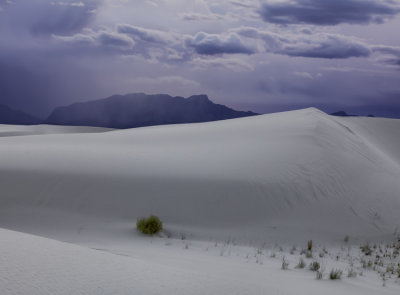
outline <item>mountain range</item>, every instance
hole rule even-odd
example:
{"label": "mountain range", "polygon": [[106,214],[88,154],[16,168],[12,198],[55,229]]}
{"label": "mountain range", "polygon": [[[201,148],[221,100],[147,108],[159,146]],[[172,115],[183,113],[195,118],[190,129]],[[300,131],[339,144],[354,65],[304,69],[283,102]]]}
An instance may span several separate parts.
{"label": "mountain range", "polygon": [[147,126],[173,124],[205,122],[259,115],[253,112],[237,111],[226,106],[214,103],[205,95],[195,95],[188,98],[178,97],[173,97],[167,94],[147,95],[143,93],[133,93],[135,94],[117,95],[102,99],[84,102],[76,103],[66,106],[58,107],[44,120],[37,119],[20,111],[16,111],[4,106],[0,106],[0,124],[16,124],[31,125],[43,123],[44,124],[78,126],[83,126],[104,127],[121,129]]}
{"label": "mountain range", "polygon": [[147,95],[143,93],[134,93],[136,94],[116,95],[103,99],[78,103],[63,107],[57,107],[44,122],[47,124],[76,126],[90,126],[114,128],[120,128],[120,129],[158,125],[205,122],[258,115],[252,112],[237,111],[222,105],[213,103],[206,95],[195,95],[188,98],[178,97],[174,97],[165,94],[151,95]]}
{"label": "mountain range", "polygon": [[15,110],[5,105],[0,104],[0,124],[10,124],[27,125],[31,125],[40,124],[41,120],[23,112],[24,111]]}

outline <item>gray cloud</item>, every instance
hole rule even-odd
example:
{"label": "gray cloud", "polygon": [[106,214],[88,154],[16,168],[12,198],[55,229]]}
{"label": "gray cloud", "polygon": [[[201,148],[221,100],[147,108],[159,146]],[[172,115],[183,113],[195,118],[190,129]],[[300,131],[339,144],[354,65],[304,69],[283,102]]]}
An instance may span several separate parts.
{"label": "gray cloud", "polygon": [[371,51],[367,45],[359,41],[354,38],[350,38],[345,36],[336,34],[320,33],[312,34],[308,30],[304,33],[295,33],[279,34],[272,32],[258,29],[251,27],[245,27],[234,30],[239,34],[248,38],[263,40],[266,46],[265,50],[272,53],[298,57],[336,59],[343,59],[353,57],[367,57],[370,55]]}
{"label": "gray cloud", "polygon": [[132,48],[135,44],[135,42],[130,38],[125,35],[112,32],[100,32],[97,37],[97,40],[103,45],[110,46],[114,46],[122,48]]}
{"label": "gray cloud", "polygon": [[[104,30],[94,31],[90,29],[86,29],[79,33],[68,36],[53,35],[53,40],[62,45],[70,45],[71,50],[74,51],[85,49],[88,54],[94,51],[98,51],[104,49],[114,49],[114,52],[123,54],[128,50],[132,49],[135,45],[135,41],[127,35],[118,33],[110,30]],[[86,51],[82,51],[83,54]],[[108,53],[111,51],[107,51]]]}
{"label": "gray cloud", "polygon": [[85,47],[92,46],[96,44],[96,35],[92,34],[90,34],[78,33],[73,35],[67,36],[62,36],[54,35],[52,36],[54,40],[61,42],[68,45],[71,45],[79,47]]}
{"label": "gray cloud", "polygon": [[328,25],[337,25],[342,23],[355,24],[381,23],[387,19],[399,13],[399,7],[395,1],[387,0],[336,0],[332,1],[322,0],[302,0],[280,1],[273,1],[267,0],[261,5],[260,13],[264,21],[279,24],[299,24]]}
{"label": "gray cloud", "polygon": [[368,47],[360,42],[355,42],[349,39],[342,36],[330,35],[325,35],[318,39],[313,41],[313,43],[308,44],[306,43],[290,45],[291,44],[285,45],[279,53],[284,54],[291,56],[296,56],[314,58],[343,59],[345,58],[356,57],[367,57],[370,55],[370,51]]}
{"label": "gray cloud", "polygon": [[383,55],[379,57],[380,61],[390,65],[396,66],[400,66],[400,47],[393,46],[377,45],[373,45],[375,46],[371,46],[372,51]]}
{"label": "gray cloud", "polygon": [[191,47],[199,54],[204,55],[231,54],[251,54],[255,53],[255,49],[244,43],[236,33],[230,33],[226,35],[216,34],[209,34],[202,32],[198,32],[195,36],[191,37],[187,37],[186,42],[186,46]]}
{"label": "gray cloud", "polygon": [[[163,62],[182,62],[194,59],[193,54],[208,56],[235,54],[244,54],[249,55],[266,52],[282,55],[297,57],[333,59],[344,59],[354,57],[368,57],[372,53],[369,45],[354,38],[338,34],[321,33],[313,33],[309,30],[303,29],[298,32],[277,33],[252,27],[241,27],[217,34],[211,34],[200,32],[192,36],[190,35],[174,33],[125,24],[118,24],[115,31],[108,29],[97,32],[87,29],[77,34],[69,36],[55,36],[55,38],[64,42],[83,46],[90,45],[100,46],[105,45],[112,45],[129,48],[136,47],[129,53],[142,55],[150,59],[154,58]],[[389,50],[387,46],[375,51]]]}
{"label": "gray cloud", "polygon": [[207,55],[209,56],[227,54],[246,54],[250,55],[256,53],[256,49],[249,44],[254,43],[250,40],[245,41],[235,32],[230,32],[218,34],[211,34],[200,32],[192,36],[190,35],[173,33],[164,31],[156,30],[125,24],[118,24],[115,32],[109,28],[96,32],[91,29],[86,29],[79,33],[68,36],[62,36],[54,35],[53,38],[58,41],[68,44],[74,44],[84,46],[91,46],[114,45],[122,47],[132,47],[135,43],[135,49],[130,53],[135,54],[140,54],[149,58],[154,57],[151,53],[157,52],[157,59],[161,61],[186,61],[193,58],[193,53],[201,55]]}
{"label": "gray cloud", "polygon": [[223,20],[224,18],[223,16],[216,14],[210,14],[192,13],[184,13],[180,15],[180,18],[185,21],[210,21]]}
{"label": "gray cloud", "polygon": [[386,54],[388,54],[400,57],[400,47],[394,46],[376,45],[372,46],[371,45],[371,49],[375,52],[378,52]]}
{"label": "gray cloud", "polygon": [[[330,59],[345,59],[355,57],[369,57],[372,53],[379,54],[383,63],[397,64],[400,54],[399,47],[379,45],[370,45],[356,38],[342,35],[320,32],[315,33],[306,29],[301,29],[297,32],[288,31],[279,34],[275,32],[260,29],[253,27],[241,27],[218,34],[209,34],[202,32],[192,35],[173,33],[124,24],[117,24],[115,30],[103,27],[100,31],[86,29],[79,33],[68,36],[60,36],[54,35],[54,39],[63,43],[83,47],[91,47],[98,51],[102,47],[115,47],[113,53],[118,54],[140,55],[150,60],[169,63],[186,62],[194,59],[198,55],[208,56],[238,54],[252,55],[258,53],[270,53],[295,57]],[[201,63],[203,68],[206,64],[214,66],[214,62],[208,60]],[[227,59],[227,63],[231,67],[232,61]],[[107,53],[112,52],[107,48]],[[220,59],[217,63],[221,63]]]}
{"label": "gray cloud", "polygon": [[400,66],[400,58],[389,58],[385,60],[386,63],[396,66]]}
{"label": "gray cloud", "polygon": [[172,33],[167,32],[158,30],[154,30],[131,25],[127,24],[121,24],[117,25],[117,31],[120,33],[129,35],[133,37],[134,39],[147,42],[154,43],[159,43],[163,44],[168,43],[174,41],[174,38]]}

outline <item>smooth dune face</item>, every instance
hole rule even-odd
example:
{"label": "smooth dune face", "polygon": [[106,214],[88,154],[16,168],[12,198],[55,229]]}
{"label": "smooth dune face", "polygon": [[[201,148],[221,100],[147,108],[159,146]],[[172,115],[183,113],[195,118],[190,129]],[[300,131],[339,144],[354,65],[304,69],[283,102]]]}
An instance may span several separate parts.
{"label": "smooth dune face", "polygon": [[400,120],[369,118],[341,118],[329,116],[315,109],[297,111],[207,123],[154,127],[97,133],[53,134],[30,136],[0,136],[0,186],[2,190],[0,197],[0,223],[2,227],[73,241],[114,237],[127,238],[138,217],[156,213],[164,222],[166,228],[173,232],[187,231],[200,239],[234,237],[245,241],[270,239],[287,241],[304,240],[304,236],[330,240],[342,239],[346,234],[362,239],[391,237],[400,231]]}
{"label": "smooth dune face", "polygon": [[68,126],[44,125],[12,125],[0,124],[0,137],[24,136],[29,135],[57,134],[82,133],[95,133],[106,132],[114,129],[95,127]]}

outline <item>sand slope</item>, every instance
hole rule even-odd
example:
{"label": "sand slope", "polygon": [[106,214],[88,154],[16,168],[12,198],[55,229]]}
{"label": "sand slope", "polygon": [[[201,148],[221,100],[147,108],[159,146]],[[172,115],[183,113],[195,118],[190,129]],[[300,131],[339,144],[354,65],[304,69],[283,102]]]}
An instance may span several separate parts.
{"label": "sand slope", "polygon": [[129,238],[136,218],[150,214],[160,215],[170,233],[177,234],[184,231],[200,239],[233,237],[245,241],[256,240],[302,240],[306,237],[330,240],[342,240],[345,234],[362,239],[391,238],[400,228],[400,120],[369,118],[341,118],[329,116],[314,108],[296,111],[207,123],[172,126],[159,126],[102,133],[54,134],[0,138],[0,185],[2,192],[0,196],[0,226],[69,241],[87,241]]}
{"label": "sand slope", "polygon": [[[379,278],[376,274],[365,271],[364,275],[356,278],[344,278],[340,281],[329,281],[326,273],[323,281],[314,280],[315,274],[307,269],[299,270],[293,268],[296,258],[291,258],[291,269],[284,271],[280,269],[280,258],[268,258],[266,253],[263,259],[265,263],[261,264],[245,258],[246,253],[233,247],[231,255],[222,256],[214,252],[221,250],[212,246],[209,251],[191,246],[185,251],[176,240],[171,242],[178,245],[167,246],[140,240],[133,244],[130,255],[116,253],[86,248],[26,234],[0,229],[0,286],[2,295],[28,294],[32,295],[63,294],[145,294],[149,295],[156,294],[227,294],[231,295],[258,294],[270,294],[274,295],[289,294],[325,294],[329,295],[342,294],[364,295],[387,294],[399,294],[400,285],[391,279],[384,288]],[[241,249],[245,251],[251,251],[251,249]]]}

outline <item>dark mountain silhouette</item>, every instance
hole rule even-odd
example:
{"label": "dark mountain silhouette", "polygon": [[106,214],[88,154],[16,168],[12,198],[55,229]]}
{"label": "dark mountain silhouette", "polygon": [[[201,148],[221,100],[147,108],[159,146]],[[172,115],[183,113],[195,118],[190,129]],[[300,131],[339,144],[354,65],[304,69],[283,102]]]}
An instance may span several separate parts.
{"label": "dark mountain silhouette", "polygon": [[[360,115],[349,114],[344,111],[338,111],[333,113],[332,113],[329,115],[344,117],[356,117]],[[374,115],[370,114],[366,117],[375,117]]]}
{"label": "dark mountain silhouette", "polygon": [[350,115],[348,114],[344,111],[338,111],[336,112],[330,114],[330,115],[343,117],[352,116],[354,115]]}
{"label": "dark mountain silhouette", "polygon": [[136,94],[119,95],[115,95],[108,98],[92,101],[77,103],[67,106],[56,108],[44,123],[57,125],[90,126],[116,128],[130,128],[157,125],[187,123],[203,122],[258,115],[252,112],[237,111],[222,105],[216,104],[209,100],[206,95],[196,95],[188,98],[178,97],[173,97],[165,94],[151,95],[147,95],[143,93],[134,93]]}
{"label": "dark mountain silhouette", "polygon": [[0,104],[0,124],[12,124],[27,125],[31,125],[40,124],[41,120],[23,112],[18,110],[15,110],[5,105]]}

